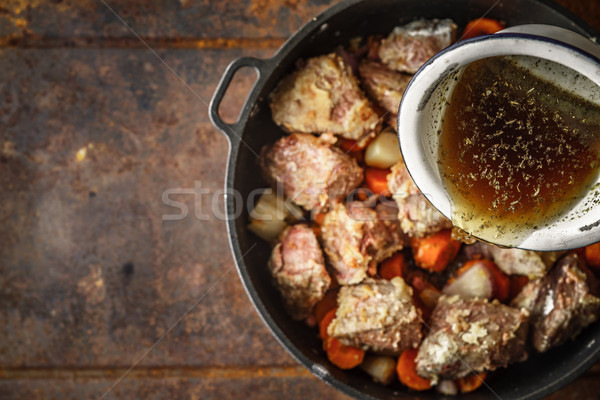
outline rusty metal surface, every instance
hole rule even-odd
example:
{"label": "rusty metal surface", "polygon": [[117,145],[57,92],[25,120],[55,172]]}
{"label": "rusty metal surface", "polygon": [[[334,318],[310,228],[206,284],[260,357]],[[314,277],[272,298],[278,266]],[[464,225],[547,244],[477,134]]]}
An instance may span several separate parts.
{"label": "rusty metal surface", "polygon": [[[141,0],[8,0],[0,3],[0,45],[60,46],[60,44],[82,46],[134,46],[138,41],[137,35],[157,47],[167,47],[180,46],[197,48],[216,47],[276,47],[305,23],[336,2],[335,0],[246,0],[231,2],[220,2],[208,0],[151,1]],[[592,0],[557,0],[556,2],[571,10],[596,29],[600,31],[600,5]]]}
{"label": "rusty metal surface", "polygon": [[[0,5],[0,124],[0,384],[0,399],[68,399],[99,398],[114,385],[106,399],[205,399],[236,398],[259,399],[347,398],[308,374],[275,341],[252,308],[233,268],[224,222],[213,216],[213,200],[219,214],[228,141],[210,125],[205,107],[227,63],[242,55],[269,57],[285,37],[334,1],[246,0],[242,2],[190,1],[106,1],[157,53],[152,53],[100,0],[68,1],[10,0]],[[549,399],[596,399],[598,367]],[[221,110],[225,119],[232,122],[252,83],[253,73],[240,74]],[[600,11],[595,0],[561,1],[596,28],[600,30]],[[162,201],[166,190],[169,199],[185,205],[189,216],[175,220],[181,209]],[[208,193],[194,197],[194,188]]]}
{"label": "rusty metal surface", "polygon": [[[105,400],[129,399],[160,400],[164,399],[175,400],[203,400],[208,398],[223,399],[254,399],[269,400],[292,399],[314,399],[325,398],[331,400],[345,400],[349,398],[341,394],[334,389],[324,384],[315,385],[312,376],[265,376],[258,378],[175,378],[169,379],[137,378],[124,380],[105,396]],[[20,380],[11,382],[10,387],[4,382],[0,382],[0,398],[7,400],[33,399],[60,400],[99,399],[114,382],[103,379],[90,379],[81,383],[68,380]]]}
{"label": "rusty metal surface", "polygon": [[118,38],[131,36],[129,29],[112,13],[111,8],[139,35],[145,38],[256,38],[286,37],[336,1],[329,0],[249,0],[220,2],[208,0],[151,1],[105,0],[9,0],[0,7],[0,35],[20,38],[24,36],[73,38],[77,37],[92,38],[103,37]]}
{"label": "rusty metal surface", "polygon": [[[54,50],[5,50],[0,52],[0,68],[7,73],[0,89],[1,128],[0,139],[0,221],[0,299],[0,364],[7,367],[73,365],[128,365],[150,346],[219,279],[224,277],[143,361],[140,365],[204,365],[253,364],[275,365],[291,361],[281,348],[271,345],[272,339],[252,309],[238,281],[230,255],[224,223],[213,216],[213,203],[220,211],[227,142],[207,121],[205,103],[228,60],[239,55],[239,51],[205,51],[200,64],[196,51],[181,50],[161,52],[160,56],[186,84],[147,51]],[[164,190],[193,189],[197,184],[210,193],[200,196],[174,192],[169,198],[186,204],[190,215],[180,220],[163,220],[163,215],[178,215],[180,210],[162,203]]]}

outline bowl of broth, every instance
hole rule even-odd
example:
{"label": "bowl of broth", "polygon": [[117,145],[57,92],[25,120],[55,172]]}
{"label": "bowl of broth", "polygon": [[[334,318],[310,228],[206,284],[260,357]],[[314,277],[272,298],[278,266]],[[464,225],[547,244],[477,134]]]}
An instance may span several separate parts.
{"label": "bowl of broth", "polygon": [[521,25],[495,34],[462,41],[436,55],[417,72],[404,94],[399,113],[398,134],[405,163],[415,183],[432,204],[468,235],[502,246],[542,251],[572,249],[600,241],[600,48],[588,39],[563,28],[545,25]]}

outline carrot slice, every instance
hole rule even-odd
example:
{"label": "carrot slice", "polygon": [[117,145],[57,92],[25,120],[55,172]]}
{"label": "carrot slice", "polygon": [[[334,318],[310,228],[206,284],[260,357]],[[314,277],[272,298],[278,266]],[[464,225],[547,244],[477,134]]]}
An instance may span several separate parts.
{"label": "carrot slice", "polygon": [[326,342],[326,349],[328,360],[341,369],[350,369],[359,366],[362,362],[365,355],[365,351],[359,348],[343,345],[336,337],[329,337]]}
{"label": "carrot slice", "polygon": [[369,189],[363,188],[359,188],[350,194],[353,196],[352,200],[365,201],[370,197],[372,193]]}
{"label": "carrot slice", "polygon": [[395,277],[403,277],[407,264],[405,257],[402,253],[396,253],[395,255],[387,259],[382,262],[379,268],[379,276],[383,279],[390,280]]}
{"label": "carrot slice", "polygon": [[354,158],[361,164],[364,160],[364,150],[370,141],[366,141],[363,143],[359,144],[359,142],[355,140],[340,138],[337,143],[340,148],[347,154],[348,154]]}
{"label": "carrot slice", "polygon": [[335,365],[342,369],[351,369],[361,364],[364,358],[365,351],[359,348],[344,345],[336,338],[329,335],[327,331],[328,327],[334,318],[337,308],[334,308],[327,312],[319,322],[319,334],[323,341],[323,349],[326,351],[328,359]]}
{"label": "carrot slice", "polygon": [[487,374],[484,372],[480,373],[475,373],[467,376],[463,378],[459,378],[457,381],[461,393],[467,393],[472,392],[478,388],[483,384]]}
{"label": "carrot slice", "polygon": [[315,305],[313,313],[318,324],[320,324],[321,320],[325,317],[326,314],[337,307],[337,300],[338,290],[329,290],[319,302]]}
{"label": "carrot slice", "polygon": [[421,391],[431,389],[431,382],[428,380],[423,378],[416,373],[416,364],[415,360],[418,353],[416,349],[404,350],[400,356],[396,366],[396,370],[399,380],[405,385],[414,390]]}
{"label": "carrot slice", "polygon": [[378,195],[382,195],[389,196],[390,194],[387,181],[387,176],[391,171],[388,169],[383,169],[368,167],[365,171],[365,181],[366,185],[374,194]]}
{"label": "carrot slice", "polygon": [[521,291],[525,285],[529,282],[529,278],[527,276],[521,275],[512,275],[510,278],[510,292],[509,299],[514,299]]}
{"label": "carrot slice", "polygon": [[486,18],[480,18],[471,21],[467,24],[462,35],[462,39],[466,39],[475,37],[483,35],[492,34],[501,30],[504,29],[504,25],[499,21],[494,19]]}
{"label": "carrot slice", "polygon": [[312,218],[316,225],[313,225],[312,229],[318,238],[321,234],[321,227],[323,224],[326,213],[312,213]]}
{"label": "carrot slice", "polygon": [[326,313],[323,317],[319,322],[319,334],[321,338],[323,341],[323,346],[325,350],[327,340],[330,337],[327,332],[327,329],[329,325],[335,317],[335,313],[337,309],[338,308],[334,308]]}
{"label": "carrot slice", "polygon": [[316,213],[312,215],[313,219],[313,220],[316,224],[321,225],[323,224],[326,213]]}
{"label": "carrot slice", "polygon": [[346,152],[359,152],[365,149],[369,141],[365,141],[365,143],[359,144],[359,142],[355,140],[342,138],[339,138],[337,142],[340,148]]}
{"label": "carrot slice", "polygon": [[439,272],[443,271],[451,260],[455,258],[462,243],[451,238],[451,229],[445,229],[424,238],[413,238],[411,242],[411,246],[413,250],[413,256],[418,267],[432,271]]}
{"label": "carrot slice", "polygon": [[589,266],[600,270],[600,242],[594,244],[586,246],[585,249],[585,258]]}
{"label": "carrot slice", "polygon": [[431,284],[428,280],[427,274],[420,270],[412,270],[406,274],[405,280],[413,289],[413,302],[416,307],[421,310],[422,317],[424,321],[428,320],[434,307],[431,301],[435,295],[435,292],[439,293],[436,287]]}

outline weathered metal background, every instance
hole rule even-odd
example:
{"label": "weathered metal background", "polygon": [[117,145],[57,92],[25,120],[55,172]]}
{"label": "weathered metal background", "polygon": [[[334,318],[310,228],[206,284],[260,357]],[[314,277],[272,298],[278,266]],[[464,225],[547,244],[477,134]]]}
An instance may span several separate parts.
{"label": "weathered metal background", "polygon": [[[0,272],[0,399],[68,399],[99,398],[188,399],[237,398],[258,399],[345,398],[298,366],[269,333],[252,308],[233,268],[224,222],[214,216],[213,209],[222,210],[222,189],[228,141],[210,125],[205,107],[227,63],[243,54],[268,58],[291,33],[334,1],[298,0],[182,1],[28,1],[8,0],[0,5]],[[550,399],[596,399],[599,387],[596,369]],[[233,120],[253,80],[253,73],[241,73],[221,110],[227,120]],[[600,6],[594,0],[562,1],[595,28],[600,30]],[[189,215],[176,220],[182,209],[163,202],[164,196],[185,206]]]}

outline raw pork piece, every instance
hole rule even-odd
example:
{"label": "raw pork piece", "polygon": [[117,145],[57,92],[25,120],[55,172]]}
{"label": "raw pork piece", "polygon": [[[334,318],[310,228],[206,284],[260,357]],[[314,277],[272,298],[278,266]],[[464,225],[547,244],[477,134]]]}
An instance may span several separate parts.
{"label": "raw pork piece", "polygon": [[397,127],[397,116],[402,96],[412,76],[391,70],[384,65],[376,61],[365,59],[359,64],[359,74],[364,87],[367,92],[377,103],[382,108],[386,111],[386,120],[396,131]]}
{"label": "raw pork piece", "polygon": [[349,139],[364,141],[370,136],[374,135],[380,128],[380,118],[359,86],[358,81],[352,73],[351,68],[337,54],[332,54],[307,59],[306,64],[290,75],[281,80],[270,97],[270,105],[274,122],[290,131],[309,133],[323,133],[327,132],[339,135]]}
{"label": "raw pork piece", "polygon": [[456,26],[450,19],[436,20],[426,20],[422,19],[410,23],[404,26],[396,27],[387,38],[383,39],[379,48],[379,56],[383,63],[392,69],[413,74],[428,60],[441,50],[447,47],[454,42],[456,34]]}
{"label": "raw pork piece", "polygon": [[564,252],[538,252],[513,248],[501,248],[494,245],[482,242],[478,242],[465,248],[465,252],[470,258],[478,256],[485,258],[491,258],[503,272],[509,275],[522,275],[526,276],[530,279],[535,279],[544,277],[549,269],[554,263]]}
{"label": "raw pork piece", "polygon": [[464,300],[457,296],[442,296],[433,312],[429,321],[430,331],[421,344],[416,361],[417,374],[435,382],[442,379],[454,379],[466,376],[473,372],[480,372],[494,370],[499,367],[504,367],[513,362],[527,360],[526,341],[529,313],[523,309],[516,309],[502,304],[496,301],[491,302],[481,299]]}
{"label": "raw pork piece", "polygon": [[400,221],[402,230],[410,236],[420,238],[436,232],[443,229],[452,227],[451,221],[442,215],[422,194],[413,181],[409,174],[403,161],[401,160],[391,168],[391,173],[387,175],[388,186],[398,206],[399,212],[398,217]]}
{"label": "raw pork piece", "polygon": [[384,206],[377,207],[375,211],[362,202],[349,202],[347,206],[339,202],[325,217],[321,229],[321,236],[324,250],[339,283],[343,285],[353,284],[361,282],[367,275],[368,268],[373,268],[381,261],[389,257],[403,248],[407,240],[406,236],[400,231],[397,219],[390,219],[389,208]]}
{"label": "raw pork piece", "polygon": [[342,199],[360,184],[363,179],[363,170],[358,165],[355,159],[343,153],[340,149],[331,145],[331,141],[335,142],[335,138],[330,135],[324,135],[318,138],[309,134],[296,133],[282,138],[273,145],[263,148],[260,162],[263,173],[268,182],[273,186],[282,185],[285,197],[307,210],[319,211],[328,210],[330,201]]}
{"label": "raw pork piece", "polygon": [[417,347],[421,340],[421,317],[420,312],[415,306],[412,299],[412,290],[400,277],[396,277],[391,280],[376,280],[368,277],[360,284],[342,287],[338,296],[338,308],[334,319],[327,330],[329,334],[339,339],[342,343],[350,346],[359,347],[381,353],[397,355],[403,350]]}
{"label": "raw pork piece", "polygon": [[551,271],[542,281],[538,296],[532,311],[532,342],[537,351],[542,352],[559,345],[574,337],[585,327],[598,319],[600,308],[600,300],[597,296],[597,281],[577,254],[569,254],[558,261]]}
{"label": "raw pork piece", "polygon": [[268,265],[275,285],[281,294],[286,311],[296,320],[302,320],[309,317],[314,306],[324,295],[331,283],[331,279],[325,268],[323,254],[313,230],[305,224],[297,224],[288,228],[281,234],[279,243],[274,246]]}

